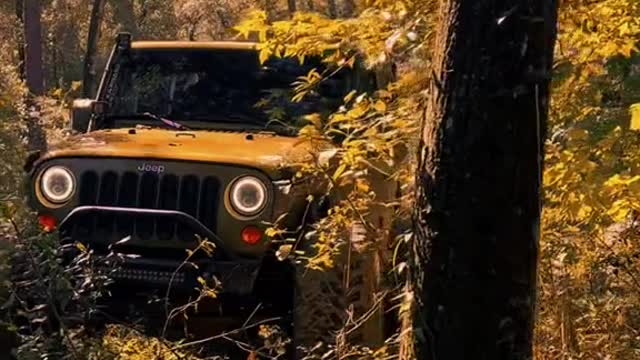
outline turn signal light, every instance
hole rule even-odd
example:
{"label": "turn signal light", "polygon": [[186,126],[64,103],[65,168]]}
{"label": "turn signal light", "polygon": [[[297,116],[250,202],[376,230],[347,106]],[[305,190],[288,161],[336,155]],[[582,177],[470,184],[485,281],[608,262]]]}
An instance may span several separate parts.
{"label": "turn signal light", "polygon": [[56,220],[53,216],[49,215],[39,215],[38,217],[38,221],[42,228],[44,232],[51,232],[55,229],[57,225],[57,221]]}
{"label": "turn signal light", "polygon": [[247,226],[242,230],[241,235],[242,241],[250,245],[254,245],[258,243],[262,238],[263,233],[260,229],[254,226]]}

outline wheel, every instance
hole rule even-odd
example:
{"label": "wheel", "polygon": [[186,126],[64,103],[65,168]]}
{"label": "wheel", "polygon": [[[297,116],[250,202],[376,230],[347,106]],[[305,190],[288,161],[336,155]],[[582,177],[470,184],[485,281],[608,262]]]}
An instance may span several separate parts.
{"label": "wheel", "polygon": [[[295,292],[293,317],[294,329],[294,342],[296,346],[296,358],[314,358],[332,349],[339,351],[346,344],[359,345],[374,349],[383,345],[384,337],[383,309],[376,295],[380,289],[381,277],[380,258],[376,249],[366,248],[368,237],[362,224],[355,224],[350,232],[348,243],[343,245],[336,256],[334,267],[323,271],[307,269],[304,264],[295,264]],[[306,254],[313,254],[313,239],[303,244],[302,249]],[[313,355],[309,350],[313,348]]]}

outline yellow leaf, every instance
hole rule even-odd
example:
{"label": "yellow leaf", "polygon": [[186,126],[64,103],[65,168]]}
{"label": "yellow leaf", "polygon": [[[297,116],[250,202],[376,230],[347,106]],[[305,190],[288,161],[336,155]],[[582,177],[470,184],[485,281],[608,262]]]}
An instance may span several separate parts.
{"label": "yellow leaf", "polygon": [[387,107],[385,103],[383,101],[379,100],[374,104],[374,109],[380,113],[382,113],[386,112]]}
{"label": "yellow leaf", "polygon": [[275,228],[271,227],[270,227],[266,229],[264,233],[266,236],[272,238],[278,234],[278,232]]}
{"label": "yellow leaf", "polygon": [[611,217],[614,222],[622,222],[628,220],[628,216],[632,209],[632,205],[626,197],[622,199],[616,200],[607,212],[607,214]]}
{"label": "yellow leaf", "polygon": [[568,130],[566,135],[567,135],[569,139],[574,140],[585,140],[587,139],[589,134],[587,130],[577,128],[573,128],[569,130]]}
{"label": "yellow leaf", "polygon": [[341,164],[338,168],[333,175],[333,181],[337,181],[344,173],[346,171],[347,165],[345,164]]}
{"label": "yellow leaf", "polygon": [[322,120],[319,114],[317,113],[312,113],[314,114],[309,114],[303,117],[317,128],[321,128],[322,124]]}
{"label": "yellow leaf", "polygon": [[82,82],[80,81],[73,81],[71,84],[71,90],[76,91],[80,89],[82,85]]}
{"label": "yellow leaf", "polygon": [[370,188],[368,184],[363,180],[362,179],[358,179],[356,182],[356,187],[360,192],[364,193],[368,193],[370,190]]}
{"label": "yellow leaf", "polygon": [[351,57],[351,58],[347,60],[346,65],[347,66],[350,68],[354,68],[353,67],[355,63],[356,59],[356,57],[355,56]]}
{"label": "yellow leaf", "polygon": [[640,103],[637,103],[630,106],[631,117],[630,128],[632,130],[640,130]]}
{"label": "yellow leaf", "polygon": [[265,47],[260,50],[259,56],[259,60],[261,64],[264,64],[269,58],[271,54],[270,53],[269,49],[268,49]]}
{"label": "yellow leaf", "polygon": [[343,99],[344,103],[349,103],[354,97],[356,93],[356,90],[353,90],[347,94]]}

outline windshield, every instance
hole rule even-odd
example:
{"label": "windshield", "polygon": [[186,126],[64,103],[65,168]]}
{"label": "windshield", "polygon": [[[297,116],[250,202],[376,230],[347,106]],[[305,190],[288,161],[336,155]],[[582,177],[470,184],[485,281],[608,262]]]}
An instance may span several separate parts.
{"label": "windshield", "polygon": [[282,124],[295,127],[299,126],[304,115],[314,113],[326,113],[334,111],[341,105],[343,97],[352,90],[372,88],[374,79],[371,75],[356,76],[356,72],[343,70],[321,83],[317,90],[310,93],[301,102],[291,103],[292,85],[301,76],[306,76],[313,68],[319,68],[320,62],[312,59],[301,65],[297,59],[272,59],[260,66],[257,51],[220,49],[138,50],[134,49],[121,66],[117,74],[116,88],[112,89],[110,109],[108,114],[112,128],[134,120],[139,122],[150,117],[138,116],[145,113],[186,124],[191,128],[215,128],[221,126],[264,127],[268,124]]}

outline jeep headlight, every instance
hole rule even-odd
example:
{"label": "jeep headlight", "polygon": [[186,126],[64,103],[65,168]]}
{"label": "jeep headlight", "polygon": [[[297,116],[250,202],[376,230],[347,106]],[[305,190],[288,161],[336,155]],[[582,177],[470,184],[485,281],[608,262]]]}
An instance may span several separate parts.
{"label": "jeep headlight", "polygon": [[240,214],[246,216],[251,216],[256,215],[263,210],[267,202],[267,189],[265,184],[258,178],[251,176],[246,176],[236,180],[230,187],[229,196],[230,203],[234,210]]}
{"label": "jeep headlight", "polygon": [[40,190],[45,198],[52,203],[59,204],[66,202],[72,197],[75,191],[75,179],[71,171],[64,167],[60,166],[52,166],[43,172],[40,181]]}

